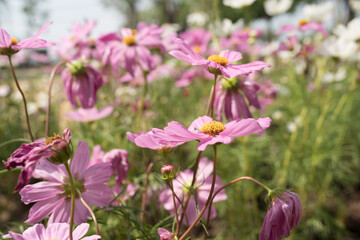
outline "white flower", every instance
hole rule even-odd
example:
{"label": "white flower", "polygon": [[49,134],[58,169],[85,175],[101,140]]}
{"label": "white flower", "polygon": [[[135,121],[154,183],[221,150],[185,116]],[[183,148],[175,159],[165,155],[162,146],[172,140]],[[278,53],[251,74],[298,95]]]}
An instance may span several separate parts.
{"label": "white flower", "polygon": [[234,31],[241,29],[244,27],[244,23],[243,19],[239,19],[237,22],[233,23],[232,22],[230,19],[224,18],[221,22],[217,21],[213,24],[210,25],[210,30],[216,34],[217,35],[223,36],[227,36],[231,35]]}
{"label": "white flower", "polygon": [[189,14],[187,17],[187,21],[188,25],[192,26],[203,27],[206,23],[208,20],[208,15],[206,13],[202,12],[196,12]]}
{"label": "white flower", "polygon": [[251,5],[256,1],[254,0],[223,0],[223,4],[226,6],[228,6],[234,8],[241,8]]}
{"label": "white flower", "polygon": [[294,0],[266,0],[264,3],[265,12],[269,15],[272,16],[278,15],[284,13],[289,10],[292,5],[293,1]]}
{"label": "white flower", "polygon": [[320,51],[323,55],[328,56],[335,57],[339,58],[343,60],[350,60],[354,57],[354,53],[358,50],[358,44],[355,43],[357,42],[347,40],[346,38],[342,37],[338,38],[334,36],[327,38],[320,47]]}
{"label": "white flower", "polygon": [[342,38],[344,38],[349,41],[353,41],[360,40],[360,18],[354,18],[349,22],[347,26],[345,26],[341,24],[336,27],[334,31],[334,33],[338,36]]}
{"label": "white flower", "polygon": [[333,16],[334,8],[334,3],[330,1],[326,2],[325,2],[318,4],[306,4],[303,9],[303,12],[304,18],[310,21],[323,22],[329,19]]}
{"label": "white flower", "polygon": [[2,85],[0,85],[0,97],[5,97],[9,94],[10,90],[10,87],[8,85],[4,84]]}
{"label": "white flower", "polygon": [[350,0],[350,5],[351,7],[355,12],[360,13],[360,0]]}

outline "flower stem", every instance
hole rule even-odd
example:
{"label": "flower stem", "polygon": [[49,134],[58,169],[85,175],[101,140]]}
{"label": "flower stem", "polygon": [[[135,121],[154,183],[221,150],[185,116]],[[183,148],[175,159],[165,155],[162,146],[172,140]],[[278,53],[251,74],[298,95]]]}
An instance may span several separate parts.
{"label": "flower stem", "polygon": [[46,110],[46,124],[45,129],[46,137],[49,136],[49,121],[50,115],[51,97],[51,91],[53,83],[54,78],[56,73],[60,66],[66,63],[67,62],[63,61],[54,66],[54,67],[50,75],[50,81],[48,89],[48,102]]}
{"label": "flower stem", "polygon": [[152,168],[154,164],[152,161],[148,166],[146,172],[146,177],[145,181],[144,190],[142,197],[142,203],[141,207],[142,211],[140,220],[142,224],[144,222],[145,214],[146,203],[147,195],[147,191],[149,180],[149,176]]}
{"label": "flower stem", "polygon": [[143,87],[143,92],[139,108],[138,109],[138,113],[136,123],[136,130],[140,130],[140,124],[142,115],[143,115],[145,103],[145,100],[148,90],[147,74],[145,72],[144,75],[144,82],[145,80]]}
{"label": "flower stem", "polygon": [[17,78],[15,72],[12,62],[11,57],[9,54],[8,57],[12,74],[15,81],[16,85],[22,96],[23,101],[24,105],[26,118],[27,126],[30,137],[33,142],[34,140],[34,138],[31,129],[29,118],[27,107],[27,104],[25,96],[20,86]]}
{"label": "flower stem", "polygon": [[72,232],[73,228],[74,219],[75,201],[75,192],[74,181],[71,172],[70,168],[67,162],[64,163],[64,164],[68,173],[70,181],[71,191],[71,210],[70,214],[69,229],[69,240],[73,240]]}
{"label": "flower stem", "polygon": [[216,74],[214,74],[214,84],[211,90],[211,92],[209,97],[206,111],[206,115],[212,117],[213,119],[213,108],[215,99],[216,91],[217,77],[219,76]]}
{"label": "flower stem", "polygon": [[176,222],[177,226],[179,225],[178,210],[176,204],[175,197],[176,195],[174,191],[172,179],[168,179],[168,184],[170,189],[171,189],[173,201],[175,213]]}
{"label": "flower stem", "polygon": [[97,220],[94,213],[91,208],[85,201],[82,197],[81,194],[81,192],[79,191],[77,191],[79,195],[80,199],[80,200],[86,208],[87,208],[91,215],[93,219],[96,229],[97,234],[101,236],[100,230],[98,224]]}

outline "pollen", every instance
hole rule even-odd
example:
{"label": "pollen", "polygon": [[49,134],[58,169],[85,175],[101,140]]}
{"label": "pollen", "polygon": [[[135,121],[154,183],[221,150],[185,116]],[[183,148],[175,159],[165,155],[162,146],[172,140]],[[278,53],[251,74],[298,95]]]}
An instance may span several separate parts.
{"label": "pollen", "polygon": [[203,125],[200,129],[200,131],[206,134],[214,136],[219,134],[221,132],[225,130],[226,128],[222,123],[217,121],[212,121],[214,122],[208,122],[203,124]]}
{"label": "pollen", "polygon": [[308,23],[309,23],[309,21],[304,19],[301,20],[297,23],[299,24],[297,25],[302,26]]}
{"label": "pollen", "polygon": [[201,50],[201,46],[199,45],[195,45],[197,46],[194,46],[193,50],[197,53],[199,53]]}
{"label": "pollen", "polygon": [[61,136],[55,133],[54,132],[54,136],[52,137],[46,137],[45,144],[47,145],[51,143],[55,140],[59,139],[63,139]]}
{"label": "pollen", "polygon": [[11,44],[13,45],[18,43],[18,40],[16,38],[12,37],[11,38]]}
{"label": "pollen", "polygon": [[220,55],[213,55],[209,56],[207,60],[213,61],[214,62],[220,65],[224,66],[228,64],[229,62],[227,58],[219,56]]}
{"label": "pollen", "polygon": [[130,36],[125,37],[122,39],[123,43],[124,43],[129,46],[135,45],[136,41],[135,37],[134,35],[130,35]]}

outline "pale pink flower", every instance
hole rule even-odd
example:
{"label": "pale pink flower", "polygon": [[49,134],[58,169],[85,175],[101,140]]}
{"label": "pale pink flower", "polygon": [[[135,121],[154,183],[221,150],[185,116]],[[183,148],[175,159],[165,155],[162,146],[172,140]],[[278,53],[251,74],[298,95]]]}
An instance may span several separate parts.
{"label": "pale pink flower", "polygon": [[[49,240],[53,239],[62,240],[69,240],[69,224],[65,223],[50,223],[46,228],[41,224],[35,224],[34,226],[30,227],[23,232],[23,234],[13,233],[15,232],[10,232],[2,237],[6,239],[11,238],[15,240]],[[89,224],[85,223],[82,223],[74,229],[73,234],[73,240],[96,240],[102,237],[98,235],[94,235],[82,238],[87,232],[89,228]]]}
{"label": "pale pink flower", "polygon": [[181,76],[179,80],[176,81],[175,85],[178,87],[184,87],[189,85],[196,79],[205,79],[209,80],[213,78],[212,74],[209,73],[206,69],[202,68],[191,68],[187,70],[181,75]]}
{"label": "pale pink flower", "polygon": [[280,34],[285,32],[300,31],[304,32],[310,30],[321,33],[325,38],[327,36],[327,32],[325,29],[325,25],[321,23],[314,22],[310,22],[306,20],[300,20],[298,23],[298,25],[284,25],[278,32],[277,30],[277,34]]}
{"label": "pale pink flower", "polygon": [[[202,209],[204,207],[209,195],[212,183],[213,162],[205,158],[201,158],[199,164],[196,180],[194,185],[194,189],[196,194],[199,209]],[[190,188],[192,182],[193,176],[193,172],[188,169],[187,170],[179,172],[176,177],[173,181],[173,185],[175,194],[184,202]],[[175,213],[175,209],[172,197],[172,193],[170,189],[167,189],[159,194],[159,199],[165,209],[169,211],[173,214]],[[188,226],[192,224],[197,216],[196,211],[196,203],[194,199],[192,193],[186,211],[186,218],[184,221]],[[225,190],[221,190],[214,198],[213,202],[218,202],[226,200],[227,196]],[[214,191],[217,191],[222,185],[220,177],[216,176],[216,180],[214,188]],[[215,218],[217,213],[214,206],[212,206],[210,216],[211,219]],[[180,203],[176,200],[177,209],[181,208]],[[203,216],[205,219],[208,215],[208,210],[206,210]]]}
{"label": "pale pink flower", "polygon": [[269,209],[264,220],[260,235],[259,240],[281,240],[282,236],[289,237],[291,229],[296,227],[299,223],[301,219],[302,213],[302,206],[301,201],[299,195],[293,192],[284,192],[280,197],[276,197],[270,204]]}
{"label": "pale pink flower", "polygon": [[127,141],[128,140],[132,142],[135,143],[135,139],[139,136],[148,133],[145,131],[140,131],[135,134],[130,132],[128,132],[126,133],[127,137]]}
{"label": "pale pink flower", "polygon": [[85,109],[81,108],[77,110],[72,110],[65,114],[67,117],[75,121],[82,122],[90,122],[98,120],[104,118],[108,116],[113,112],[113,108],[111,105],[100,110],[94,107],[94,108]]}
{"label": "pale pink flower", "polygon": [[158,139],[155,134],[151,131],[146,133],[145,133],[135,137],[134,142],[136,145],[142,148],[147,148],[155,150],[164,150],[173,148],[181,144],[182,143],[162,140]]}
{"label": "pale pink flower", "polygon": [[163,228],[158,228],[158,234],[160,238],[160,240],[174,240],[175,235],[172,233]]}
{"label": "pale pink flower", "polygon": [[[49,215],[51,215],[48,221],[49,223],[62,222],[69,222],[70,218],[71,200],[71,189],[68,174],[64,165],[56,165],[46,161],[42,161],[37,167],[34,172],[34,177],[44,179],[45,181],[26,186],[20,191],[21,199],[25,204],[35,203],[30,209],[28,218],[25,222],[37,223]],[[71,163],[70,169],[74,179],[76,190],[81,192],[82,197],[87,204],[100,207],[104,207],[108,205],[112,198],[112,193],[110,189],[106,184],[112,174],[111,163],[99,163],[89,167],[90,153],[87,143],[80,141],[76,152]],[[90,213],[82,203],[78,195],[75,196],[75,209],[74,222],[78,225],[86,221]]]}
{"label": "pale pink flower", "polygon": [[260,30],[252,29],[242,29],[244,30],[239,30],[232,33],[232,35],[228,38],[222,38],[220,44],[221,47],[224,48],[233,49],[239,51],[243,53],[247,53],[247,54],[251,53],[252,47],[252,45],[258,37],[260,37],[262,33]]}
{"label": "pale pink flower", "polygon": [[158,129],[152,129],[156,138],[160,139],[160,141],[177,142],[180,144],[194,140],[199,140],[198,147],[198,151],[204,151],[208,145],[213,145],[217,143],[229,144],[232,141],[233,137],[238,137],[248,135],[254,133],[260,134],[264,132],[264,129],[270,127],[271,119],[267,117],[256,119],[249,118],[245,119],[237,119],[226,124],[222,124],[221,122],[214,121],[211,117],[203,116],[198,118],[192,122],[188,129],[178,122],[174,121],[170,122],[164,130]]}
{"label": "pale pink flower", "polygon": [[200,28],[198,29],[194,29],[188,30],[180,34],[180,38],[184,40],[184,42],[190,46],[193,50],[195,52],[199,54],[208,54],[210,53],[208,45],[211,39],[211,32],[206,31],[205,29]]}
{"label": "pale pink flower", "polygon": [[33,143],[26,144],[22,144],[18,149],[13,152],[6,162],[4,162],[5,166],[9,170],[16,168],[22,168],[19,177],[17,185],[14,191],[18,191],[27,184],[28,184],[31,178],[33,172],[35,168],[42,159],[49,158],[56,154],[54,150],[59,151],[66,145],[70,144],[71,138],[71,133],[69,129],[65,129],[61,138],[59,135],[45,139],[43,138],[35,140]]}
{"label": "pale pink flower", "polygon": [[48,25],[52,24],[52,22],[49,22],[44,25],[41,28],[33,37],[27,38],[19,42],[18,41],[18,40],[8,34],[5,29],[0,28],[0,54],[7,55],[11,55],[18,52],[19,50],[24,49],[34,49],[52,46],[54,43],[46,41],[46,40],[38,38],[40,34],[47,30]]}
{"label": "pale pink flower", "polygon": [[180,50],[174,50],[169,52],[169,54],[175,57],[185,61],[193,65],[199,65],[204,67],[211,73],[218,75],[222,74],[227,77],[230,78],[240,75],[246,75],[251,73],[255,71],[261,70],[266,67],[270,67],[270,65],[261,61],[257,61],[246,64],[230,64],[233,62],[241,60],[242,56],[240,52],[238,52],[227,50],[223,51],[218,55],[211,55],[206,59],[202,57],[195,52],[181,39],[178,38],[174,40]]}

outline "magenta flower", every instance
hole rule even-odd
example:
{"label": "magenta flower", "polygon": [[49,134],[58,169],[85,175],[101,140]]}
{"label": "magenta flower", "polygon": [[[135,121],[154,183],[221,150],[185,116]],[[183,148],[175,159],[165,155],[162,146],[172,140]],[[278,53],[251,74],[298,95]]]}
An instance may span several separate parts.
{"label": "magenta flower", "polygon": [[325,25],[321,23],[314,22],[310,22],[307,20],[300,20],[298,23],[298,25],[284,25],[278,32],[277,30],[277,34],[281,34],[281,33],[294,31],[298,30],[304,32],[310,30],[321,33],[325,38],[327,36],[327,32],[325,29]]}
{"label": "magenta flower", "polygon": [[[65,223],[53,223],[48,225],[47,229],[41,224],[37,224],[27,229],[21,234],[10,232],[2,237],[6,239],[11,238],[15,240],[49,240],[53,239],[64,240],[69,240],[69,224]],[[77,226],[73,232],[73,240],[96,240],[102,238],[98,235],[94,235],[87,237],[82,238],[87,232],[89,228],[89,224],[83,223]]]}
{"label": "magenta flower", "polygon": [[232,140],[233,137],[239,137],[254,133],[260,134],[264,132],[264,129],[270,127],[271,119],[267,117],[256,119],[249,118],[245,119],[237,119],[226,124],[222,124],[221,122],[214,121],[211,117],[203,116],[198,118],[192,122],[188,129],[178,122],[174,121],[170,122],[164,130],[158,129],[152,129],[156,137],[162,141],[178,142],[180,144],[193,140],[199,140],[198,147],[198,151],[204,151],[208,145],[212,145],[219,143],[229,144]]}
{"label": "magenta flower", "polygon": [[301,201],[299,195],[293,192],[285,192],[279,197],[277,197],[272,201],[268,211],[264,220],[260,235],[259,240],[281,240],[282,236],[287,237],[290,235],[290,230],[298,225],[300,221],[302,214],[302,206]]}
{"label": "magenta flower", "polygon": [[52,22],[49,22],[44,25],[41,28],[33,37],[27,38],[19,42],[18,41],[18,40],[8,34],[5,29],[0,29],[0,54],[5,55],[11,55],[18,52],[19,50],[24,49],[34,49],[52,46],[54,43],[41,39],[38,38],[41,33],[43,33]]}
{"label": "magenta flower", "polygon": [[65,114],[67,117],[75,121],[82,122],[90,122],[98,120],[104,118],[108,116],[113,112],[113,108],[111,105],[100,110],[94,107],[94,108],[85,109],[81,108],[77,110],[73,110]]}
{"label": "magenta flower", "polygon": [[222,114],[224,111],[225,116],[228,121],[232,121],[242,117],[251,118],[252,116],[243,95],[245,95],[250,105],[254,106],[255,108],[260,109],[260,104],[257,95],[257,91],[261,88],[258,84],[249,78],[247,77],[241,80],[236,78],[228,79],[224,79],[216,85],[216,90],[217,94],[216,94],[214,102],[214,106],[216,111],[216,116],[219,121],[222,121]]}
{"label": "magenta flower", "polygon": [[163,228],[158,228],[158,234],[160,238],[160,240],[174,240],[175,235],[172,233]]}
{"label": "magenta flower", "polygon": [[251,73],[255,71],[261,70],[266,67],[270,67],[270,65],[261,61],[257,61],[246,64],[240,64],[242,65],[234,64],[229,63],[242,59],[242,56],[240,52],[238,52],[227,50],[223,51],[218,55],[212,55],[205,59],[196,53],[181,39],[178,38],[174,40],[178,46],[180,50],[174,50],[169,52],[169,54],[175,57],[185,61],[193,65],[200,65],[204,67],[211,73],[218,75],[222,74],[227,77],[230,78],[240,75],[246,75]]}
{"label": "magenta flower", "polygon": [[62,137],[58,135],[54,135],[54,137],[49,137],[45,140],[44,138],[36,140],[32,143],[26,144],[22,144],[18,149],[13,152],[6,162],[4,162],[5,166],[9,170],[16,168],[22,168],[19,177],[17,185],[14,191],[18,191],[27,184],[28,184],[31,178],[33,172],[35,168],[42,159],[50,158],[56,154],[55,150],[62,153],[62,150],[67,150],[67,146],[70,144],[71,138],[71,134],[69,129],[64,129]]}
{"label": "magenta flower", "polygon": [[100,145],[96,145],[93,149],[93,152],[89,166],[91,166],[100,163],[111,163],[113,172],[112,175],[116,174],[116,182],[117,186],[121,186],[122,183],[125,178],[126,180],[128,169],[129,171],[130,166],[129,162],[127,160],[128,154],[126,150],[120,149],[113,149],[110,151],[106,153],[103,152]]}
{"label": "magenta flower", "polygon": [[[212,179],[213,163],[206,158],[201,158],[199,164],[196,180],[194,185],[194,189],[196,193],[198,204],[199,209],[202,209],[204,207],[209,195],[212,183]],[[175,180],[173,182],[174,191],[178,197],[184,201],[192,183],[193,173],[191,170],[188,169],[178,173]],[[163,204],[164,208],[174,215],[175,211],[173,200],[172,197],[172,193],[170,189],[167,189],[160,193],[159,198],[160,202]],[[191,195],[186,212],[186,217],[185,222],[188,226],[192,224],[197,217],[196,210],[196,204],[195,200],[192,195]],[[225,190],[221,190],[215,197],[213,202],[218,202],[226,200],[227,196]],[[217,191],[222,185],[220,177],[216,176],[216,180],[215,184],[214,191]],[[212,206],[210,216],[211,219],[215,218],[217,213],[214,206]],[[176,200],[177,209],[181,208],[180,203]],[[202,217],[206,218],[208,214],[207,210]]]}
{"label": "magenta flower", "polygon": [[[34,177],[44,179],[45,181],[26,186],[20,191],[21,199],[25,204],[35,203],[30,209],[28,218],[26,222],[36,223],[40,221],[50,214],[49,223],[62,222],[69,222],[70,218],[71,198],[71,189],[67,172],[64,165],[56,165],[46,161],[42,161],[37,167],[34,172]],[[76,190],[81,192],[82,198],[89,204],[100,207],[104,207],[108,205],[112,199],[112,193],[110,189],[106,184],[112,174],[111,163],[99,163],[89,167],[90,153],[88,146],[85,142],[79,142],[77,150],[74,156],[70,167],[74,180]],[[75,203],[75,213],[74,222],[78,225],[86,221],[90,213],[81,202],[80,198],[76,194]]]}
{"label": "magenta flower", "polygon": [[92,108],[96,104],[97,98],[96,94],[98,90],[103,84],[103,80],[99,71],[97,70],[89,64],[86,64],[78,60],[65,64],[68,66],[63,71],[61,75],[65,86],[67,96],[70,102],[73,107],[78,107],[78,103],[77,100],[79,100],[82,108]]}

